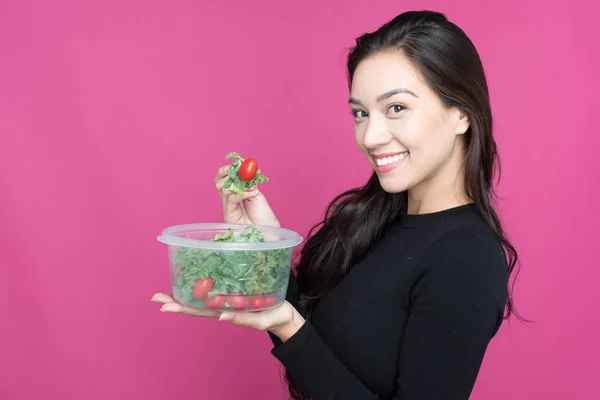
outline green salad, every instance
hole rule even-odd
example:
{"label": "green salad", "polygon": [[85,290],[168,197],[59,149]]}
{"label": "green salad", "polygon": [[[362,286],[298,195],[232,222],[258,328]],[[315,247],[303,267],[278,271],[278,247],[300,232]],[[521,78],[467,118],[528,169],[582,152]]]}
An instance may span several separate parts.
{"label": "green salad", "polygon": [[[290,270],[290,249],[244,251],[240,250],[220,250],[180,247],[174,257],[174,288],[178,289],[180,300],[183,304],[199,307],[218,309],[222,308],[229,309],[264,308],[275,304],[286,291]],[[241,242],[256,243],[265,241],[262,231],[254,226],[250,226],[237,235],[231,228],[226,232],[215,236],[211,241],[220,242]]]}
{"label": "green salad", "polygon": [[261,174],[261,171],[258,167],[257,161],[253,158],[244,159],[237,152],[231,152],[224,158],[229,159],[236,159],[229,167],[227,171],[228,177],[224,184],[224,189],[229,190],[239,195],[243,195],[245,189],[251,189],[261,183],[268,182],[269,179],[265,176]]}

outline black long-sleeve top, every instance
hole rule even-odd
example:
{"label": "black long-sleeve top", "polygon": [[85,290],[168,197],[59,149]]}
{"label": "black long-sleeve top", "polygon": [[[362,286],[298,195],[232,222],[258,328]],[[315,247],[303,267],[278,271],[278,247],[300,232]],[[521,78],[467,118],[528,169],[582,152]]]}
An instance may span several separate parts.
{"label": "black long-sleeve top", "polygon": [[[284,343],[270,333],[275,346],[272,352],[313,399],[359,400],[374,399],[419,400],[465,400],[470,396],[488,344],[502,323],[507,293],[507,263],[504,251],[492,232],[482,220],[473,205],[466,205],[435,213],[422,215],[402,215],[368,254],[314,306],[311,322],[307,321],[298,332]],[[297,281],[292,273],[288,293],[288,299],[294,305]]]}

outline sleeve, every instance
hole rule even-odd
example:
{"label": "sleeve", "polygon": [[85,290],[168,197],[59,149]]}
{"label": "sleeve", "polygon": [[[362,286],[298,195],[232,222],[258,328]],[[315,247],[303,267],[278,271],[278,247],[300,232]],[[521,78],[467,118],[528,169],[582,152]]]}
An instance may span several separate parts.
{"label": "sleeve", "polygon": [[[466,400],[470,395],[488,344],[501,324],[505,306],[507,285],[507,266],[504,252],[489,230],[482,228],[463,228],[447,234],[435,243],[425,255],[415,272],[411,291],[407,294],[410,313],[401,342],[401,350],[399,354],[397,384],[393,400]],[[307,322],[292,338],[271,350],[274,355],[314,400],[328,399],[353,400],[380,399],[378,395],[371,391],[349,370],[341,362],[315,331],[313,326]]]}

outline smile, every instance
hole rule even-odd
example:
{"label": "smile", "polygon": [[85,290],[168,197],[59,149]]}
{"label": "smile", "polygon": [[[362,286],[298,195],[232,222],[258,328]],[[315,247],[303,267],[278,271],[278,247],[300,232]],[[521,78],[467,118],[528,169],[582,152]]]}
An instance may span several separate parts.
{"label": "smile", "polygon": [[375,161],[378,166],[384,166],[402,160],[408,156],[408,152],[405,152],[391,156],[389,156],[382,158],[374,157]]}
{"label": "smile", "polygon": [[409,154],[409,152],[403,152],[399,153],[393,153],[389,154],[373,155],[374,160],[377,167],[377,172],[389,172],[402,163],[402,162]]}

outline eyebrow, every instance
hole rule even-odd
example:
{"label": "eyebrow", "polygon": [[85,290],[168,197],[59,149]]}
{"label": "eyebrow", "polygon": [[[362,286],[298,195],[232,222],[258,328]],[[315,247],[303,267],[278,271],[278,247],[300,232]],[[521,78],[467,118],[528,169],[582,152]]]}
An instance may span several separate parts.
{"label": "eyebrow", "polygon": [[[404,88],[398,88],[389,91],[377,97],[376,102],[380,102],[389,98],[397,94],[405,93],[413,96],[417,98],[419,98],[416,94],[408,89]],[[362,105],[362,104],[358,99],[351,97],[350,98],[348,102],[349,104]]]}

